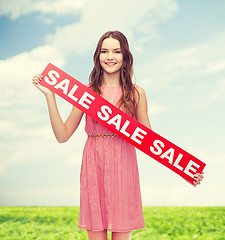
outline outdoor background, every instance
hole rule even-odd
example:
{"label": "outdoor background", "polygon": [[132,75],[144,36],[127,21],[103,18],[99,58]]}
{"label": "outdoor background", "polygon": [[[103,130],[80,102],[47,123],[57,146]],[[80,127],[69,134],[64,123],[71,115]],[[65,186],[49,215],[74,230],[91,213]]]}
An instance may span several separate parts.
{"label": "outdoor background", "polygon": [[[36,0],[0,0],[0,171],[0,206],[28,205],[71,205],[79,206],[79,186],[82,152],[86,137],[84,130],[85,122],[83,118],[78,130],[67,143],[60,144],[56,141],[50,125],[45,98],[30,82],[35,73],[42,72],[49,62],[62,69],[83,83],[87,83],[93,64],[92,58],[98,39],[107,30],[120,30],[127,36],[134,58],[135,82],[145,89],[148,100],[150,121],[154,131],[186,150],[206,163],[205,178],[201,185],[195,188],[180,177],[146,155],[137,150],[143,204],[154,206],[217,206],[225,204],[225,153],[224,148],[225,118],[225,1],[221,0],[214,1],[206,0],[193,1],[155,0],[124,1],[118,0],[111,1],[95,0]],[[60,111],[65,121],[73,106],[57,97]]]}

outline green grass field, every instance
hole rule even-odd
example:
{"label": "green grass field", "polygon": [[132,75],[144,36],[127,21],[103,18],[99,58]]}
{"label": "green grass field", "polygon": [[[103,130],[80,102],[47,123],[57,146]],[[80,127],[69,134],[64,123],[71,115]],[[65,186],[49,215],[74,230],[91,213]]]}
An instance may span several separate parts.
{"label": "green grass field", "polygon": [[[200,240],[225,240],[225,207],[144,207],[144,216],[146,228],[144,229],[132,231],[132,239],[137,240],[191,240],[195,239]],[[88,238],[85,230],[78,229],[79,207],[0,207],[0,239],[3,240],[72,240],[83,240]]]}

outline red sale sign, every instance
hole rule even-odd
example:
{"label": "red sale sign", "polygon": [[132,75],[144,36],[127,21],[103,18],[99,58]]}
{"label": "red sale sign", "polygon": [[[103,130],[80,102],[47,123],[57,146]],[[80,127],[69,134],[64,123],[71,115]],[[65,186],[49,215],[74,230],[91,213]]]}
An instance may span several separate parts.
{"label": "red sale sign", "polygon": [[143,125],[113,105],[93,91],[60,69],[49,63],[43,72],[43,79],[40,83],[82,111],[111,131],[151,157],[170,169],[194,185],[193,183],[194,179],[194,174],[202,172],[206,164],[184,150],[174,144]]}

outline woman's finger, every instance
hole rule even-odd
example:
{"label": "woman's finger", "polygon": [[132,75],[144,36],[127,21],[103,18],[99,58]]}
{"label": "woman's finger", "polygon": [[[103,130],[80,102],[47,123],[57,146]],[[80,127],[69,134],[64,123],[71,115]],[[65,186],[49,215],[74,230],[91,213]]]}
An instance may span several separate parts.
{"label": "woman's finger", "polygon": [[198,181],[201,181],[202,180],[201,176],[195,176],[194,179]]}
{"label": "woman's finger", "polygon": [[43,77],[42,75],[38,74],[37,74],[33,76],[32,80],[33,84],[39,84]]}

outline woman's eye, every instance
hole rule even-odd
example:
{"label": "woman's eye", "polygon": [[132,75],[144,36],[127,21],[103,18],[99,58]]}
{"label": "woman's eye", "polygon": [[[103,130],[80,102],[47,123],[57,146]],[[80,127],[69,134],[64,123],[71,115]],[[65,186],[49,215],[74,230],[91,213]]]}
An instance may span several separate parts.
{"label": "woman's eye", "polygon": [[106,53],[106,51],[105,50],[101,50],[101,53]]}
{"label": "woman's eye", "polygon": [[121,53],[121,51],[115,51],[115,53]]}

